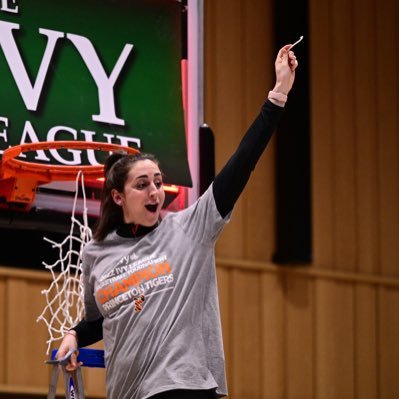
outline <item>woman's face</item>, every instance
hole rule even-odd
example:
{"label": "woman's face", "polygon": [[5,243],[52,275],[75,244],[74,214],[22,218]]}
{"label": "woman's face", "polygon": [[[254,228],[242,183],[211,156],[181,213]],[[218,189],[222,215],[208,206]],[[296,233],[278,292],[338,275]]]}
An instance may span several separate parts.
{"label": "woman's face", "polygon": [[141,160],[134,163],[130,171],[122,193],[112,189],[112,195],[115,203],[122,207],[124,216],[124,222],[138,224],[149,227],[154,225],[158,221],[160,212],[162,208],[165,198],[165,193],[163,188],[162,175],[157,164],[150,160]]}

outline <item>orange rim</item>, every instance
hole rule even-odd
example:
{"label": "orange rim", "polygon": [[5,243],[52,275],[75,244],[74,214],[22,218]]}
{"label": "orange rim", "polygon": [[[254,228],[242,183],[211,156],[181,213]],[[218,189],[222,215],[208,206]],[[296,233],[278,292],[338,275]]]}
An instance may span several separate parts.
{"label": "orange rim", "polygon": [[97,142],[75,141],[48,141],[46,142],[26,143],[14,146],[7,149],[3,152],[1,168],[2,178],[15,177],[22,177],[47,182],[55,180],[74,180],[79,172],[82,172],[86,177],[95,179],[103,177],[104,165],[64,165],[44,164],[33,162],[29,162],[15,159],[23,153],[33,151],[55,149],[70,149],[95,150],[107,152],[124,151],[130,154],[139,153],[139,150],[129,147],[116,144]]}

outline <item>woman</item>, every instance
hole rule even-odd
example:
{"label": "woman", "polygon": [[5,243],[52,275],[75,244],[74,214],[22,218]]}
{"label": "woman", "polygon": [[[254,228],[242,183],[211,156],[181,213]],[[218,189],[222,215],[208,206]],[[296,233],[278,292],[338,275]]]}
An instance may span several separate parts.
{"label": "woman", "polygon": [[[105,180],[100,217],[91,242],[85,246],[83,258],[83,273],[85,289],[85,319],[65,335],[57,355],[58,359],[72,349],[89,345],[103,338],[107,378],[107,399],[193,399],[219,398],[227,395],[224,358],[217,291],[214,246],[252,172],[280,119],[288,94],[292,87],[298,62],[287,44],[279,52],[275,61],[276,83],[260,113],[248,130],[236,151],[207,190],[193,205],[181,211],[168,214],[163,220],[159,216],[165,197],[162,182],[162,174],[155,157],[147,154],[132,155],[112,154],[105,164]],[[74,355],[68,368],[72,370],[78,366]]]}

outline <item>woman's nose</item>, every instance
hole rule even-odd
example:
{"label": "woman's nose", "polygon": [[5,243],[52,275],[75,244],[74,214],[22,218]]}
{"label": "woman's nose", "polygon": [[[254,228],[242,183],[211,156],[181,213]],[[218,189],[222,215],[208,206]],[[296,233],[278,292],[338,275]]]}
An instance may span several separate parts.
{"label": "woman's nose", "polygon": [[153,197],[154,196],[155,196],[157,192],[157,188],[155,184],[156,183],[152,183],[151,182],[150,187],[149,195]]}

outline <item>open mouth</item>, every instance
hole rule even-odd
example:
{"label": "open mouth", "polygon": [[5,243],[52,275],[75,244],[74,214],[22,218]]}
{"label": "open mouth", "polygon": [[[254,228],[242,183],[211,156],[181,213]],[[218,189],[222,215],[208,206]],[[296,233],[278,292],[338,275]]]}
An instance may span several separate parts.
{"label": "open mouth", "polygon": [[158,205],[159,204],[147,204],[149,205],[145,205],[146,209],[151,212],[154,213],[157,211]]}

